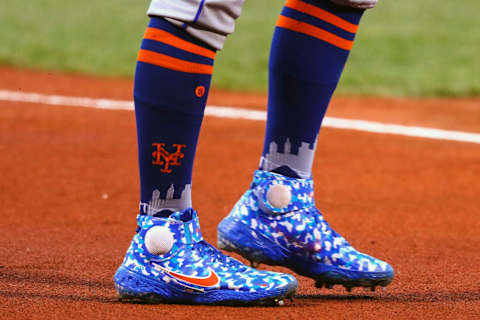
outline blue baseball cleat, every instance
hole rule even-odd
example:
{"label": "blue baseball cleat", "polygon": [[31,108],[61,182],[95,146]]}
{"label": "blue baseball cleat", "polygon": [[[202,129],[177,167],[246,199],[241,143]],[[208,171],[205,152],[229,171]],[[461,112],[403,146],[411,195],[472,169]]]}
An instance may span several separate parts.
{"label": "blue baseball cleat", "polygon": [[317,287],[331,288],[336,284],[343,285],[349,291],[354,287],[369,287],[374,291],[376,286],[384,287],[392,281],[394,274],[393,268],[387,263],[357,251],[340,235],[334,231],[324,219],[321,213],[315,206],[313,194],[313,183],[311,179],[298,179],[286,177],[275,173],[257,170],[252,185],[241,198],[230,213],[218,226],[218,248],[229,251],[236,252],[252,262],[252,267],[262,263],[287,267],[299,274],[314,279]]}
{"label": "blue baseball cleat", "polygon": [[113,278],[120,300],[145,303],[223,304],[228,305],[282,305],[285,298],[292,299],[297,287],[297,280],[291,275],[253,269],[222,253],[202,239],[197,214],[192,208],[181,212],[176,212],[166,219],[143,215],[138,216],[138,228],[122,264]]}

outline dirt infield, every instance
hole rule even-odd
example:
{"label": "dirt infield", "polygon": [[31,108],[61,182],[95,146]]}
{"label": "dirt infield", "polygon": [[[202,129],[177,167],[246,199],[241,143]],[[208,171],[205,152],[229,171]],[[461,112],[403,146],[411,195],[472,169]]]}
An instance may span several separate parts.
{"label": "dirt infield", "polygon": [[[369,292],[358,289],[349,294],[342,288],[317,290],[310,279],[299,277],[299,297],[280,308],[199,307],[172,305],[135,305],[118,303],[112,281],[113,273],[120,263],[135,229],[135,219],[139,191],[134,117],[131,111],[112,111],[0,101],[0,200],[2,205],[0,227],[0,319],[100,318],[105,319],[181,319],[185,318],[208,319],[277,319],[426,318],[472,319],[480,315],[480,145],[375,134],[324,128],[320,137],[314,171],[317,203],[333,226],[358,248],[390,262],[396,270],[396,277],[386,292]],[[264,123],[257,121],[219,119],[207,117],[202,129],[194,174],[193,200],[199,213],[205,239],[216,243],[216,226],[247,186],[256,167],[263,140]],[[480,99],[420,100],[360,98],[336,98],[328,115],[476,132],[480,132]],[[131,99],[131,81],[13,70],[4,68],[0,70],[0,89],[56,94],[123,99]],[[210,104],[262,108],[265,104],[265,96],[236,94],[214,91]]]}

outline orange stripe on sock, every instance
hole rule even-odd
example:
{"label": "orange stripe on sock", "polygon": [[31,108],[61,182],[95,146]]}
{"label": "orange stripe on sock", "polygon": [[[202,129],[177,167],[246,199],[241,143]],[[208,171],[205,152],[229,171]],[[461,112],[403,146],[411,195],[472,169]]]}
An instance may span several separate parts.
{"label": "orange stripe on sock", "polygon": [[213,51],[192,43],[188,41],[182,39],[163,30],[158,29],[149,27],[145,30],[144,38],[164,43],[171,46],[199,55],[213,59],[215,59],[216,53]]}
{"label": "orange stripe on sock", "polygon": [[349,22],[327,11],[310,4],[297,0],[288,0],[285,6],[300,12],[304,13],[322,20],[340,28],[344,30],[352,33],[356,33],[358,29],[358,25]]}
{"label": "orange stripe on sock", "polygon": [[138,61],[151,64],[165,68],[177,71],[189,73],[204,74],[213,74],[213,66],[197,63],[191,62],[148,50],[140,49],[138,56]]}
{"label": "orange stripe on sock", "polygon": [[293,31],[305,34],[319,39],[345,50],[351,50],[353,46],[353,41],[347,40],[327,31],[314,26],[307,23],[292,19],[284,16],[280,16],[277,22],[277,27],[284,28]]}

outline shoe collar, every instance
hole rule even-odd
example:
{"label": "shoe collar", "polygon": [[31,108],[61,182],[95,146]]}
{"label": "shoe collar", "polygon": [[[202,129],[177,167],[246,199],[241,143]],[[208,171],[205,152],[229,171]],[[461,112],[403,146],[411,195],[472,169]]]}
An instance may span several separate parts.
{"label": "shoe collar", "polygon": [[189,208],[183,211],[173,213],[167,218],[162,218],[145,215],[138,215],[137,218],[138,225],[140,229],[138,232],[142,240],[149,229],[155,226],[167,227],[172,234],[174,240],[174,244],[170,252],[164,255],[163,257],[174,255],[179,248],[184,245],[190,245],[203,240],[203,237],[201,231],[197,212],[191,208]]}
{"label": "shoe collar", "polygon": [[[282,214],[308,208],[314,206],[313,180],[310,178],[304,179],[287,177],[279,174],[261,170],[256,170],[254,176],[251,188],[259,200],[260,209],[265,213],[270,214]],[[279,192],[282,195],[278,196]]]}

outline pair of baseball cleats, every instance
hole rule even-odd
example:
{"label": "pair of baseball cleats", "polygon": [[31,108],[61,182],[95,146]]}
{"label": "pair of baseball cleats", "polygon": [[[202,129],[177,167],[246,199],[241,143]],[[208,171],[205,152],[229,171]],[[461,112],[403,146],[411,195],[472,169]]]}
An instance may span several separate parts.
{"label": "pair of baseball cleats", "polygon": [[174,213],[167,218],[139,215],[137,231],[127,252],[126,257],[114,276],[116,289],[121,300],[145,303],[172,303],[238,305],[283,305],[285,299],[293,299],[298,285],[297,280],[291,275],[255,269],[260,263],[286,267],[298,274],[314,279],[316,287],[332,289],[334,285],[342,285],[349,291],[355,287],[365,287],[374,290],[378,286],[385,287],[392,281],[394,274],[392,267],[387,263],[357,251],[341,236],[332,229],[315,206],[313,194],[313,183],[311,179],[297,179],[270,172],[257,170],[251,186],[236,204],[231,212],[218,226],[218,248],[237,253],[251,262],[252,268],[223,253],[202,239],[197,213],[192,209]]}

